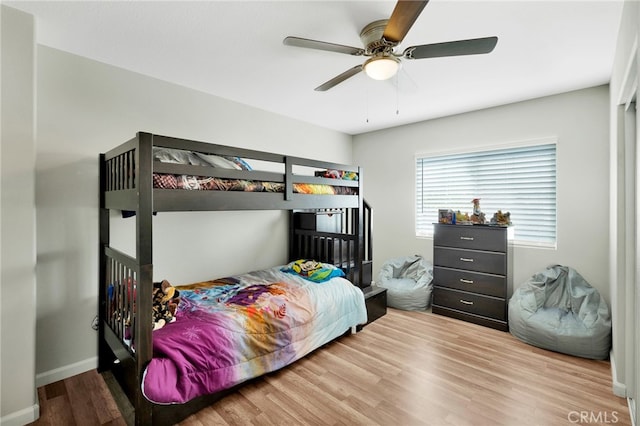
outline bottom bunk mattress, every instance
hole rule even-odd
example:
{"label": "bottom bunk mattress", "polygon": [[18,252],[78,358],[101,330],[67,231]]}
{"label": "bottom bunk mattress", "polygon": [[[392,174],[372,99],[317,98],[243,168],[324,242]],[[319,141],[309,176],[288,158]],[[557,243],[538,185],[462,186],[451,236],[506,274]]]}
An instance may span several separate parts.
{"label": "bottom bunk mattress", "polygon": [[183,403],[202,395],[218,392],[253,378],[284,367],[339,336],[354,326],[366,323],[367,317],[363,292],[343,277],[342,271],[330,265],[318,264],[313,275],[293,264],[210,281],[175,287],[179,292],[179,302],[174,321],[153,332],[153,357],[146,369],[143,381],[143,394],[152,402],[159,404]]}

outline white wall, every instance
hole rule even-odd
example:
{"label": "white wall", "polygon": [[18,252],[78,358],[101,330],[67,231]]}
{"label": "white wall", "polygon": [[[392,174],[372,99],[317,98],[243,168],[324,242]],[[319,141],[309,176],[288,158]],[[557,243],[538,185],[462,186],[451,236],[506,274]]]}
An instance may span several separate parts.
{"label": "white wall", "polygon": [[[292,155],[352,163],[351,136],[290,119],[39,45],[38,52],[38,126],[36,176],[37,238],[37,384],[44,384],[94,367],[97,350],[97,334],[89,327],[97,312],[98,266],[98,154],[125,142],[140,130],[160,134]],[[283,263],[286,259],[287,225],[284,212],[219,212],[161,213],[154,220],[154,276],[178,284],[219,277]],[[134,219],[119,220],[113,215],[112,242],[124,249],[133,239]]]}
{"label": "white wall", "polygon": [[20,425],[36,420],[38,413],[37,397],[35,391],[35,321],[36,289],[34,165],[35,161],[35,101],[34,97],[35,65],[35,42],[34,21],[32,16],[0,4],[2,66],[1,85],[2,89],[1,120],[0,170],[1,174],[0,195],[1,212],[0,227],[1,242],[0,305],[0,425]]}
{"label": "white wall", "polygon": [[552,137],[557,138],[557,250],[515,247],[513,280],[515,288],[534,273],[552,264],[568,265],[578,270],[609,301],[608,266],[609,260],[608,217],[609,177],[608,149],[609,131],[608,86],[597,87],[419,123],[360,135],[354,137],[354,158],[366,171],[365,197],[374,209],[374,275],[386,258],[411,254],[421,254],[432,260],[432,239],[416,239],[414,229],[414,210],[415,154],[420,153],[439,152],[493,146],[534,139]]}

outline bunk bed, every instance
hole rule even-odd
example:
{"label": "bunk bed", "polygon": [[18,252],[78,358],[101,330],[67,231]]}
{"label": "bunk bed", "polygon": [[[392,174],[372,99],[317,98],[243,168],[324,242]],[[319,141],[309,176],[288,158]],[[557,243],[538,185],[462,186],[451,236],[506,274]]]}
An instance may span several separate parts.
{"label": "bunk bed", "polygon": [[[312,259],[327,269],[340,271],[328,280],[349,293],[357,290],[351,305],[358,304],[371,293],[371,209],[363,199],[362,169],[358,167],[257,151],[139,132],[135,137],[100,156],[99,328],[99,372],[110,371],[135,409],[135,424],[173,424],[216,401],[251,379],[251,375],[227,381],[221,389],[215,388],[211,393],[180,396],[173,399],[152,402],[148,395],[158,393],[144,389],[146,374],[160,348],[160,336],[178,329],[179,320],[153,332],[153,310],[154,285],[152,247],[154,214],[171,211],[276,210],[288,210],[290,219],[288,258],[291,263],[271,269],[176,288],[197,293],[202,286],[233,287],[239,296],[239,288],[247,292],[252,283],[264,279],[291,287],[275,289],[273,293],[290,290],[294,284],[283,284],[286,274],[313,293],[326,286],[312,285],[286,268],[299,259]],[[131,256],[110,245],[110,211],[121,211],[123,217],[134,216],[135,224],[136,255]],[[353,314],[349,324],[339,324],[320,340],[309,343],[285,363],[291,362],[331,340],[363,327],[361,314]],[[315,226],[314,218],[333,217],[331,230]],[[249,164],[254,161],[275,166],[253,171]],[[187,295],[181,305],[193,302]],[[259,375],[271,370],[258,367]],[[349,281],[348,289],[339,280]]]}

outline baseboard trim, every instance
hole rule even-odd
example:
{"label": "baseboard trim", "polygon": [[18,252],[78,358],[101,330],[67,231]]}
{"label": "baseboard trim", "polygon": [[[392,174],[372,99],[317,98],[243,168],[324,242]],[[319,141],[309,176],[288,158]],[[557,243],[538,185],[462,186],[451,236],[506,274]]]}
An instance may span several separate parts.
{"label": "baseboard trim", "polygon": [[77,375],[91,370],[97,368],[98,361],[98,357],[91,357],[91,358],[58,368],[42,373],[36,375],[36,387],[40,387]]}
{"label": "baseboard trim", "polygon": [[636,406],[635,401],[630,398],[627,398],[627,401],[630,414],[631,421],[631,425],[634,426],[638,426],[636,422]]}
{"label": "baseboard trim", "polygon": [[616,372],[615,363],[615,357],[612,350],[610,352],[610,360],[612,380],[612,388],[614,395],[625,398],[627,397],[626,392],[626,385],[618,381]]}
{"label": "baseboard trim", "polygon": [[18,411],[7,415],[0,418],[0,426],[21,426],[35,422],[39,417],[39,413],[40,411],[38,403],[31,406]]}

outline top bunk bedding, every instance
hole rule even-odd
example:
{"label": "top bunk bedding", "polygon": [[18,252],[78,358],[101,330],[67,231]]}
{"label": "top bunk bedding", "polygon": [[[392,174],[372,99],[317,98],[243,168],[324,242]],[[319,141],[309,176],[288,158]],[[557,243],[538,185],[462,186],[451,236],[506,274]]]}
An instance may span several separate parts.
{"label": "top bunk bedding", "polygon": [[[284,182],[277,182],[241,179],[233,179],[210,176],[198,176],[182,174],[162,173],[153,172],[153,187],[163,189],[204,190],[259,192],[265,192],[284,193],[286,186]],[[211,155],[188,151],[158,147],[153,147],[153,161],[163,163],[191,165],[229,170],[239,170],[254,171],[247,161],[239,157]],[[304,194],[331,195],[357,195],[357,188],[346,186],[337,186],[324,184],[302,183],[293,183],[293,192]],[[323,170],[314,172],[314,176],[332,179],[341,179],[351,181],[358,181],[357,173],[338,170]]]}
{"label": "top bunk bedding", "polygon": [[358,167],[281,155],[143,133],[138,133],[135,138],[101,156],[102,186],[106,208],[133,211],[145,204],[139,198],[146,196],[137,189],[149,188],[149,201],[154,211],[281,209],[351,207],[359,207],[361,202],[361,171]]}

